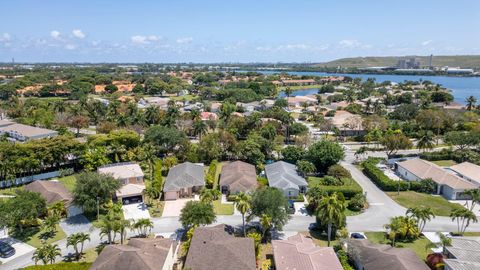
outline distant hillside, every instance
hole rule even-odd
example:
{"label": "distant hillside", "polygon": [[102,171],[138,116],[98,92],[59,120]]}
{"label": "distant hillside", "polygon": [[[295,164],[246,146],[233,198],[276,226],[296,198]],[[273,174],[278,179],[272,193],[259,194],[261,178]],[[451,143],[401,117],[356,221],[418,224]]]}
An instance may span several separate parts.
{"label": "distant hillside", "polygon": [[[339,59],[332,61],[323,63],[315,64],[315,66],[324,67],[324,66],[331,67],[337,67],[339,66],[347,68],[350,67],[355,67],[359,68],[364,67],[387,66],[393,66],[397,63],[398,59],[405,58],[415,57],[419,60],[422,66],[427,66],[429,61],[429,56],[405,56],[401,57],[391,56],[384,57],[365,57],[345,58]],[[454,67],[473,68],[480,69],[480,55],[466,55],[444,56],[435,56],[434,54],[432,64],[436,67],[440,67],[447,66]]]}

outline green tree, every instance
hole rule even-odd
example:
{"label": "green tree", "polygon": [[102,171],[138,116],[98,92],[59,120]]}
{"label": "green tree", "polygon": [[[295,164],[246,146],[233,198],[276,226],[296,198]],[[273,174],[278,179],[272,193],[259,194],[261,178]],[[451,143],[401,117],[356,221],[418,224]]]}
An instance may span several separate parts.
{"label": "green tree", "polygon": [[303,159],[303,158],[305,155],[305,150],[299,147],[290,145],[281,150],[281,153],[284,161],[289,163],[296,164],[297,161]]}
{"label": "green tree", "polygon": [[242,228],[244,237],[246,237],[245,217],[245,216],[251,208],[251,196],[243,192],[239,192],[239,193],[235,195],[235,206],[237,210],[241,213],[242,217]]}
{"label": "green tree", "polygon": [[200,201],[206,203],[211,203],[216,200],[220,197],[221,193],[218,189],[214,189],[202,188],[202,190],[200,192]]}
{"label": "green tree", "polygon": [[255,216],[260,218],[264,214],[269,216],[272,220],[272,224],[276,229],[281,230],[287,222],[289,218],[287,211],[288,206],[288,202],[284,195],[282,191],[276,188],[270,187],[266,187],[255,190],[252,195],[251,208],[250,214],[247,220],[251,220]]}
{"label": "green tree", "polygon": [[305,177],[309,174],[316,172],[316,168],[314,164],[309,161],[305,160],[298,160],[296,164],[298,172],[299,171]]}
{"label": "green tree", "polygon": [[452,220],[457,222],[458,233],[462,235],[463,235],[467,228],[470,224],[471,222],[475,223],[478,222],[476,215],[471,211],[469,209],[463,208],[459,208],[451,211],[450,217]]}
{"label": "green tree", "polygon": [[43,243],[41,247],[35,250],[33,254],[32,259],[37,265],[38,261],[42,261],[44,265],[49,264],[47,263],[53,264],[58,256],[61,256],[61,251],[57,244],[51,244]]}
{"label": "green tree", "polygon": [[424,130],[419,132],[419,138],[417,144],[417,148],[421,150],[426,150],[424,149],[430,150],[434,148],[434,136],[433,132]]}
{"label": "green tree", "polygon": [[74,200],[75,204],[82,207],[85,212],[91,214],[97,212],[97,207],[102,205],[110,201],[117,190],[121,187],[121,183],[117,180],[110,176],[92,172],[85,172],[76,176],[76,180],[77,180],[75,188],[73,192]]}
{"label": "green tree", "polygon": [[411,141],[410,141],[408,137],[401,133],[400,134],[396,134],[392,133],[393,134],[387,134],[381,139],[381,143],[384,147],[387,155],[388,157],[389,158],[395,154],[400,150],[406,149],[410,149],[413,145]]}
{"label": "green tree", "polygon": [[24,228],[25,224],[30,223],[38,218],[44,217],[47,213],[46,201],[39,193],[22,190],[16,191],[15,197],[7,200],[0,200],[0,226],[6,226],[12,228],[18,228],[22,232]]}
{"label": "green tree", "polygon": [[154,144],[154,145],[158,146],[160,151],[165,152],[170,152],[174,150],[174,148],[182,144],[187,140],[184,132],[180,131],[175,128],[171,127],[156,125],[158,126],[153,126],[148,129],[145,133],[145,142]]}
{"label": "green tree", "polygon": [[433,218],[435,218],[435,216],[432,209],[428,207],[414,207],[412,208],[408,208],[406,214],[411,216],[412,217],[416,220],[418,224],[418,228],[420,232],[424,232],[423,231],[427,222],[428,221],[429,221]]}
{"label": "green tree", "polygon": [[189,228],[193,226],[207,225],[215,222],[216,218],[212,204],[196,201],[189,201],[181,211],[180,217],[180,221],[184,228]]}
{"label": "green tree", "polygon": [[328,246],[330,246],[332,231],[332,227],[340,228],[344,226],[343,225],[345,218],[345,200],[342,196],[338,196],[337,192],[329,196],[324,196],[319,202],[316,214],[317,220],[321,220],[321,223],[327,225],[327,230]]}
{"label": "green tree", "polygon": [[472,110],[476,107],[477,100],[476,97],[472,96],[470,96],[466,99],[466,103],[467,107],[466,105],[467,110],[471,111]]}
{"label": "green tree", "polygon": [[261,250],[261,243],[262,237],[259,233],[255,232],[251,232],[247,234],[246,237],[252,238],[254,241],[255,255],[257,259],[259,258]]}
{"label": "green tree", "polygon": [[146,218],[142,218],[133,223],[132,228],[137,230],[139,235],[142,237],[147,237],[149,232],[150,232],[153,227],[153,223],[150,219]]}
{"label": "green tree", "polygon": [[344,152],[342,148],[338,143],[325,140],[322,140],[311,145],[308,149],[306,155],[306,159],[311,162],[316,166],[317,170],[321,172],[326,170],[329,167],[337,163],[345,157]]}
{"label": "green tree", "polygon": [[206,134],[208,127],[205,122],[199,119],[197,120],[195,120],[193,124],[193,131],[194,135],[198,136],[201,141],[202,135]]}
{"label": "green tree", "polygon": [[[67,237],[66,247],[72,246],[74,248],[76,261],[77,260],[79,260],[81,255],[83,251],[84,242],[88,240],[89,241],[90,241],[90,237],[87,233],[79,232],[81,233],[76,233],[72,234]],[[77,246],[80,245],[80,248]]]}

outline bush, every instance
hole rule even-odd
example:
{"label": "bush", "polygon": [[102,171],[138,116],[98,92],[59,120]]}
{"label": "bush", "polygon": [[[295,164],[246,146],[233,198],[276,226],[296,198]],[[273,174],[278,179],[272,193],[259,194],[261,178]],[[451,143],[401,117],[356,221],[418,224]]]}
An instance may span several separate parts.
{"label": "bush", "polygon": [[289,199],[295,202],[304,202],[305,200],[304,196],[302,196],[304,195],[299,193],[297,197],[294,199]]}
{"label": "bush", "polygon": [[396,190],[405,191],[410,190],[417,191],[420,189],[421,183],[412,181],[413,182],[405,181],[393,181],[382,172],[376,165],[378,163],[378,159],[370,159],[370,158],[365,161],[362,164],[364,174],[372,180],[381,190],[386,191],[398,191]]}
{"label": "bush", "polygon": [[353,185],[333,186],[329,186],[319,185],[318,187],[323,191],[324,191],[329,195],[330,195],[334,193],[341,193],[346,199],[350,199],[358,194],[362,194],[363,192],[362,188],[355,182],[355,184]]}
{"label": "bush", "polygon": [[320,184],[322,185],[331,186],[341,186],[345,183],[339,178],[336,178],[332,176],[325,176],[320,180]]}
{"label": "bush", "polygon": [[337,253],[338,258],[344,270],[353,270],[354,268],[349,264],[349,260],[347,254],[344,250],[338,250]]}
{"label": "bush", "polygon": [[260,186],[268,186],[268,180],[267,178],[258,176],[257,178],[257,182],[258,182]]}
{"label": "bush", "polygon": [[431,178],[420,181],[420,183],[418,191],[424,193],[431,194],[436,193],[437,189],[437,185]]}
{"label": "bush", "polygon": [[363,209],[366,203],[365,196],[362,194],[356,194],[349,202],[347,208],[353,211],[359,211]]}
{"label": "bush", "polygon": [[345,178],[350,178],[352,177],[349,171],[340,165],[338,164],[334,164],[336,165],[333,165],[328,168],[327,175],[334,177],[338,179]]}

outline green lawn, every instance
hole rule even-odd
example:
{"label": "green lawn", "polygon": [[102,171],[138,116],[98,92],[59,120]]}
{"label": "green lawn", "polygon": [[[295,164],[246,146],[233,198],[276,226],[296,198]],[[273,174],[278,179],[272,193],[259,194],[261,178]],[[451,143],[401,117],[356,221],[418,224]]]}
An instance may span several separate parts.
{"label": "green lawn", "polygon": [[219,179],[222,169],[224,162],[219,162],[216,167],[215,179],[214,180],[213,188],[216,189],[219,183]]}
{"label": "green lawn", "polygon": [[452,160],[439,160],[437,161],[430,161],[433,163],[439,165],[437,166],[445,167],[449,167],[457,164],[458,163]]}
{"label": "green lawn", "polygon": [[234,207],[233,204],[221,204],[221,199],[219,199],[213,202],[213,203],[215,214],[220,215],[233,215],[234,211]]}
{"label": "green lawn", "polygon": [[433,211],[436,216],[449,216],[452,210],[462,208],[462,206],[458,204],[448,202],[447,200],[440,196],[435,196],[427,194],[410,191],[404,191],[397,195],[397,192],[387,192],[385,193],[398,203],[404,207],[408,208],[415,207],[430,207]]}
{"label": "green lawn", "polygon": [[56,233],[53,237],[45,238],[43,238],[44,231],[41,230],[40,227],[32,227],[24,229],[22,233],[16,230],[12,231],[12,237],[17,239],[30,245],[37,248],[41,247],[42,243],[42,238],[45,239],[46,243],[52,243],[60,240],[66,238],[66,234],[58,224],[56,227],[57,232]]}
{"label": "green lawn", "polygon": [[[424,248],[431,242],[423,236],[418,239],[412,242],[397,242],[396,245],[397,248],[408,248],[415,252],[420,259],[424,261],[429,253],[429,249]],[[366,232],[365,234],[370,242],[380,244],[389,244],[392,242],[386,238],[384,232]]]}
{"label": "green lawn", "polygon": [[60,181],[71,193],[74,189],[76,184],[76,180],[75,175],[72,175],[64,177],[58,179],[58,181]]}
{"label": "green lawn", "polygon": [[19,186],[21,187],[12,187],[10,188],[0,189],[0,195],[7,195],[12,196],[16,195],[16,191],[21,190],[23,190],[23,186]]}
{"label": "green lawn", "polygon": [[69,262],[67,263],[63,262],[61,263],[54,264],[48,265],[39,265],[29,266],[25,268],[22,269],[26,270],[87,270],[91,267],[91,263],[80,262],[80,263]]}
{"label": "green lawn", "polygon": [[83,256],[80,260],[80,262],[85,262],[90,263],[94,261],[98,256],[98,252],[97,254],[96,248],[91,248],[83,251]]}
{"label": "green lawn", "polygon": [[157,217],[161,217],[162,215],[165,203],[166,202],[162,201],[155,200],[152,204],[148,206],[150,208],[148,208],[150,216],[155,218]]}

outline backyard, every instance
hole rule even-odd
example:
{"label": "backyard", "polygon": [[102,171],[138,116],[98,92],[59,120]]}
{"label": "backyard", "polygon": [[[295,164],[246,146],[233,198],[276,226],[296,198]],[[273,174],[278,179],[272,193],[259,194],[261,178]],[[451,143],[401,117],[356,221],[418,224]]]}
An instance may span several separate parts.
{"label": "backyard", "polygon": [[67,176],[59,178],[58,181],[62,183],[70,192],[73,192],[74,189],[76,184],[76,179],[75,175],[69,175],[71,176]]}
{"label": "backyard", "polygon": [[[420,259],[424,261],[429,253],[429,249],[425,247],[431,242],[426,238],[422,236],[415,241],[409,242],[403,242],[397,241],[395,247],[400,248],[408,248],[415,252]],[[388,239],[386,239],[384,232],[366,232],[365,234],[370,242],[378,244],[389,244],[392,242]]]}
{"label": "backyard", "polygon": [[385,192],[388,196],[404,207],[408,208],[415,207],[430,207],[433,211],[436,216],[449,216],[452,210],[462,208],[462,206],[454,203],[451,203],[442,197],[428,194],[420,193],[412,191],[402,191],[399,196],[396,192]]}
{"label": "backyard", "polygon": [[233,215],[234,211],[234,207],[233,204],[222,204],[220,199],[216,200],[213,203],[215,214],[220,215]]}

